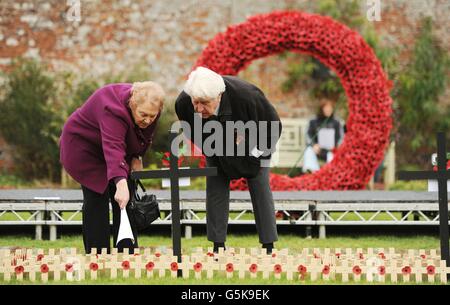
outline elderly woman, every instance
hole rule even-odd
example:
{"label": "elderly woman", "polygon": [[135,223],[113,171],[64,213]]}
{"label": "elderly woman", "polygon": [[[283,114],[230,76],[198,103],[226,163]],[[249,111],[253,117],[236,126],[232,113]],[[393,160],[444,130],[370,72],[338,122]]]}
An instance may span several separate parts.
{"label": "elderly woman", "polygon": [[[81,186],[83,194],[83,240],[86,253],[90,253],[91,248],[105,248],[110,249],[110,227],[109,200],[111,200],[113,215],[113,239],[116,244],[120,221],[120,211],[127,207],[130,197],[130,189],[128,180],[129,172],[142,169],[142,157],[151,144],[155,129],[163,107],[163,102],[165,94],[161,86],[153,82],[148,81],[131,84],[124,83],[107,85],[99,89],[90,96],[87,101],[70,116],[64,126],[60,140],[60,161],[66,170]],[[117,246],[120,252],[125,248],[133,249],[138,246],[136,231],[132,215],[128,213],[134,237],[134,243],[128,239],[121,241]]]}

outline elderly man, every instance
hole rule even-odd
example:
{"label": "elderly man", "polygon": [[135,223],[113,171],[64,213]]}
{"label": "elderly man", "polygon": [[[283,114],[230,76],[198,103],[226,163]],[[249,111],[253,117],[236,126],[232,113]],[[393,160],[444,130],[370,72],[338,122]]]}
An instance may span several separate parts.
{"label": "elderly man", "polygon": [[[187,122],[191,128],[191,132],[184,132],[187,137],[194,140],[195,114],[201,114],[202,139],[211,134],[204,131],[203,127],[210,121],[219,122],[225,131],[227,124],[239,122],[248,123],[254,122],[253,126],[257,126],[257,137],[251,135],[245,130],[238,130],[234,132],[232,142],[223,139],[224,148],[230,152],[230,142],[234,146],[232,150],[240,149],[244,144],[249,146],[257,140],[257,145],[252,147],[245,147],[245,155],[222,153],[213,153],[208,154],[208,150],[202,147],[203,151],[207,158],[207,165],[218,168],[218,176],[207,177],[207,197],[206,201],[207,223],[207,234],[208,240],[214,242],[214,252],[225,245],[229,214],[230,189],[229,184],[231,179],[246,178],[251,197],[257,230],[259,235],[259,241],[268,253],[272,252],[274,242],[278,240],[273,199],[269,183],[269,171],[270,158],[281,132],[281,124],[278,114],[259,88],[245,81],[233,76],[222,76],[204,67],[199,67],[190,74],[183,91],[178,97],[175,104],[175,109],[179,120]],[[269,141],[265,146],[260,143],[262,139]],[[272,128],[275,124],[277,128]]]}

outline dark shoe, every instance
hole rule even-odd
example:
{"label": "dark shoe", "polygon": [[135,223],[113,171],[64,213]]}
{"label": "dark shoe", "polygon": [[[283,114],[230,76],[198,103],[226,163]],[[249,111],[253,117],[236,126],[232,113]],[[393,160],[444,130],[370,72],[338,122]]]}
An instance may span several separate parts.
{"label": "dark shoe", "polygon": [[224,250],[226,250],[225,243],[221,242],[223,243],[220,243],[214,242],[214,246],[213,251],[215,254],[218,254],[219,248],[224,248]]}
{"label": "dark shoe", "polygon": [[267,253],[268,254],[272,254],[273,247],[274,247],[273,243],[264,243],[262,246],[262,248],[265,248]]}

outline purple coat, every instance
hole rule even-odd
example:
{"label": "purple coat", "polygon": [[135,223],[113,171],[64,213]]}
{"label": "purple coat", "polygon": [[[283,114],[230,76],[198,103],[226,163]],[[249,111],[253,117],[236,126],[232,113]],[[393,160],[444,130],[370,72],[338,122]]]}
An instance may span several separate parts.
{"label": "purple coat", "polygon": [[127,177],[130,172],[130,165],[133,157],[143,156],[146,150],[151,144],[160,113],[152,124],[145,129],[141,129],[134,123],[128,103],[130,97],[132,84],[121,83],[107,85],[95,91],[83,105],[70,115],[63,128],[60,140],[60,162],[69,174],[82,185],[98,193],[104,193],[110,180],[119,177]]}

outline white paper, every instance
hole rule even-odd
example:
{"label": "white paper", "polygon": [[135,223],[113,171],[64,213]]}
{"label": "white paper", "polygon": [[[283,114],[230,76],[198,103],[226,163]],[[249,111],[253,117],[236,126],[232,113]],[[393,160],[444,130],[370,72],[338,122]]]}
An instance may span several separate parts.
{"label": "white paper", "polygon": [[319,146],[323,149],[332,150],[335,146],[335,130],[332,128],[321,128],[318,133],[318,142]]}
{"label": "white paper", "polygon": [[[181,177],[183,178],[179,178],[179,185],[180,187],[185,186],[190,186],[190,177]],[[163,188],[167,188],[170,187],[170,179],[162,179],[162,186]],[[180,169],[187,169],[190,167],[180,167]],[[161,168],[164,169],[169,169],[167,168]]]}
{"label": "white paper", "polygon": [[121,216],[119,229],[116,246],[117,246],[120,241],[124,239],[131,239],[134,244],[134,238],[129,220],[127,213],[125,208],[121,210]]}
{"label": "white paper", "polygon": [[[438,192],[438,184],[437,180],[428,180],[428,192]],[[450,190],[450,181],[447,181],[447,190]]]}

